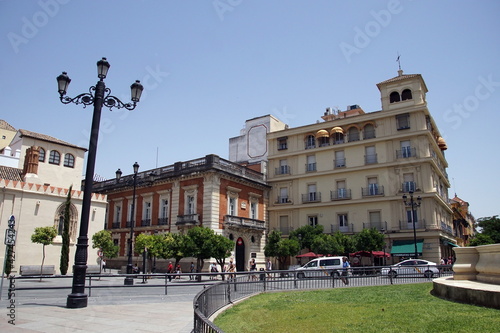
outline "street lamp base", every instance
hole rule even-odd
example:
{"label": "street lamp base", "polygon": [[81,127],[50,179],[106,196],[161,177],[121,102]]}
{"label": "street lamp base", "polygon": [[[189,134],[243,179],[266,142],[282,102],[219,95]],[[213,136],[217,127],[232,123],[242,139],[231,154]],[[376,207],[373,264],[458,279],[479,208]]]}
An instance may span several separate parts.
{"label": "street lamp base", "polygon": [[134,281],[132,277],[126,277],[124,280],[124,285],[133,285],[134,283]]}
{"label": "street lamp base", "polygon": [[88,296],[85,294],[69,294],[67,298],[67,308],[83,308],[87,307]]}

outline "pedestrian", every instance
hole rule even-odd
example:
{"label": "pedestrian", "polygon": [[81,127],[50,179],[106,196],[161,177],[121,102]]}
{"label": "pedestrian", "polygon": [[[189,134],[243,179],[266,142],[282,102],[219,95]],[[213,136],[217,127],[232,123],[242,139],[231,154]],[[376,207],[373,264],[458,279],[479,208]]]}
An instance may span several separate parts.
{"label": "pedestrian", "polygon": [[138,274],[139,273],[139,269],[137,264],[134,264],[132,271],[134,274]]}
{"label": "pedestrian", "polygon": [[106,262],[103,258],[101,262],[102,264],[103,272],[106,272]]}
{"label": "pedestrian", "polygon": [[174,269],[172,262],[170,261],[167,267],[167,271],[169,282],[171,282],[172,278],[171,272],[172,274]]}
{"label": "pedestrian", "polygon": [[347,259],[348,258],[344,256],[342,259],[343,262],[342,265],[343,268],[341,274],[341,278],[342,282],[346,285],[350,284],[349,283],[347,276],[348,276],[348,271],[350,267],[350,265]]}
{"label": "pedestrian", "polygon": [[180,279],[181,278],[180,274],[182,273],[180,264],[177,264],[176,269],[176,275],[177,273],[176,279]]}
{"label": "pedestrian", "polygon": [[[193,262],[191,262],[190,267],[190,273],[194,273],[195,269],[195,266]],[[190,275],[190,280],[193,280],[194,278],[194,276],[192,275]]]}
{"label": "pedestrian", "polygon": [[272,270],[273,266],[270,258],[268,258],[268,260],[266,264],[266,271],[268,272],[267,275],[268,278],[272,278],[272,274],[270,273]]}
{"label": "pedestrian", "polygon": [[[257,270],[257,269],[254,257],[249,262],[248,270],[252,272]],[[252,280],[256,280],[257,278],[258,277],[254,274],[250,274],[248,278],[249,281],[251,277]]]}
{"label": "pedestrian", "polygon": [[[229,266],[228,268],[228,272],[233,273],[237,272],[236,271],[236,267],[233,262],[233,260],[230,260]],[[235,274],[229,274],[229,278],[231,279],[235,278]]]}
{"label": "pedestrian", "polygon": [[[211,265],[210,270],[211,273],[217,273],[218,271],[217,267],[214,261]],[[215,274],[211,274],[210,276],[210,280],[217,280],[217,275]]]}

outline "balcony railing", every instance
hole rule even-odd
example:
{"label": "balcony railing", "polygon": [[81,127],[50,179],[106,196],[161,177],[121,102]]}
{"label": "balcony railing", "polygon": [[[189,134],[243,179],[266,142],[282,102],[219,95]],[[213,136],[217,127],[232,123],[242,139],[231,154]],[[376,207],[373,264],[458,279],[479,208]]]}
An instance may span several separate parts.
{"label": "balcony railing", "polygon": [[331,233],[335,233],[335,232],[339,231],[343,233],[353,233],[354,231],[354,226],[353,224],[349,224],[345,226],[341,226],[337,224],[332,224],[331,227]]}
{"label": "balcony railing", "polygon": [[398,159],[405,158],[416,157],[416,148],[408,147],[407,147],[400,150],[396,150],[396,158]]}
{"label": "balcony railing", "polygon": [[381,232],[383,232],[387,231],[387,222],[385,221],[381,222],[364,222],[363,225],[363,229],[369,229],[374,228]]}
{"label": "balcony railing", "polygon": [[319,192],[309,192],[311,193],[303,194],[302,195],[302,203],[308,203],[317,202],[321,202],[321,193]]}
{"label": "balcony railing", "polygon": [[378,163],[377,156],[377,154],[372,154],[370,155],[365,155],[365,164],[374,164]]}
{"label": "balcony railing", "polygon": [[406,193],[418,191],[417,190],[416,182],[412,181],[410,181],[402,183],[402,192]]}
{"label": "balcony railing", "polygon": [[112,222],[112,227],[113,229],[117,229],[120,228],[120,222]]}
{"label": "balcony railing", "polygon": [[342,168],[346,167],[346,159],[344,158],[339,158],[334,160],[334,168]]}
{"label": "balcony railing", "polygon": [[168,225],[168,217],[160,217],[162,218],[158,218],[158,225]]}
{"label": "balcony railing", "polygon": [[317,171],[316,168],[316,163],[307,163],[306,165],[305,163],[305,168],[306,172],[312,172]]}
{"label": "balcony railing", "polygon": [[151,226],[151,219],[142,219],[141,222],[141,226]]}
{"label": "balcony railing", "polygon": [[263,221],[255,219],[248,218],[229,215],[226,215],[224,219],[225,224],[228,226],[238,227],[242,228],[251,229],[264,230],[266,229],[265,225],[265,221]]}
{"label": "balcony railing", "polygon": [[279,204],[288,204],[292,203],[288,196],[278,196],[276,202],[274,203]]}
{"label": "balcony railing", "polygon": [[330,194],[331,200],[344,200],[351,199],[351,191],[352,190],[348,189],[341,188],[336,190],[330,191]]}
{"label": "balcony railing", "polygon": [[454,233],[453,232],[453,228],[442,221],[441,222],[441,229],[446,232],[450,234]]}
{"label": "balcony railing", "polygon": [[130,228],[133,222],[134,221],[126,221],[126,228]]}
{"label": "balcony railing", "polygon": [[384,194],[384,187],[381,185],[375,184],[371,184],[367,187],[362,188],[362,195],[363,197],[372,196],[383,196]]}
{"label": "balcony railing", "polygon": [[[399,222],[400,230],[413,230],[413,225],[412,221],[405,220],[403,221],[400,220]],[[415,223],[415,229],[424,229],[426,226],[425,220],[423,219],[421,220],[416,220]]]}
{"label": "balcony railing", "polygon": [[284,165],[277,168],[275,168],[275,175],[287,175],[291,174],[290,166],[286,165]]}
{"label": "balcony railing", "polygon": [[177,218],[176,225],[195,225],[199,223],[199,214],[187,214],[185,215],[178,215]]}

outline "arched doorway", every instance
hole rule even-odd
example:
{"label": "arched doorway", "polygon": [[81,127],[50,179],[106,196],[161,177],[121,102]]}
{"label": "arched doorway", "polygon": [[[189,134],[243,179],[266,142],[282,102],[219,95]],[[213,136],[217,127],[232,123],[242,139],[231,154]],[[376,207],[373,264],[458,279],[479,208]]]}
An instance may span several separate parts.
{"label": "arched doorway", "polygon": [[235,256],[236,264],[236,269],[238,272],[243,271],[245,271],[245,262],[246,264],[245,255],[245,244],[242,238],[240,237],[239,237],[236,242]]}

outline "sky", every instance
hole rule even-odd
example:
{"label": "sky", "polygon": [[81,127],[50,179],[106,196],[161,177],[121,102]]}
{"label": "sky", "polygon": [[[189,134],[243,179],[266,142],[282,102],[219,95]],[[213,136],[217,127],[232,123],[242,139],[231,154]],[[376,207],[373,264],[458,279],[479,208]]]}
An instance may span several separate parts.
{"label": "sky", "polygon": [[132,173],[132,166],[137,160],[141,171],[215,154],[228,159],[229,138],[239,136],[247,119],[272,114],[293,128],[318,122],[327,106],[346,110],[347,105],[359,104],[366,113],[381,110],[380,96],[376,84],[397,75],[399,63],[405,74],[421,74],[429,90],[427,97],[428,107],[448,147],[446,154],[450,183],[449,196],[456,194],[470,204],[470,210],[476,218],[498,215],[498,148],[494,148],[496,125],[500,123],[500,42],[499,1],[441,1],[383,0],[379,1],[217,0],[196,1],[146,0],[97,1],[93,0],[0,0],[0,117],[15,127],[49,135],[88,149],[93,108],[74,104],[64,105],[59,100],[56,78],[64,70],[72,80],[68,90],[69,97],[88,92],[97,82],[96,62],[105,56],[111,65],[105,84],[112,94],[125,102],[130,102],[130,85],[139,78],[145,87],[141,100],[134,111],[103,108],[95,172],[104,179],[114,178],[118,167],[126,174]]}

